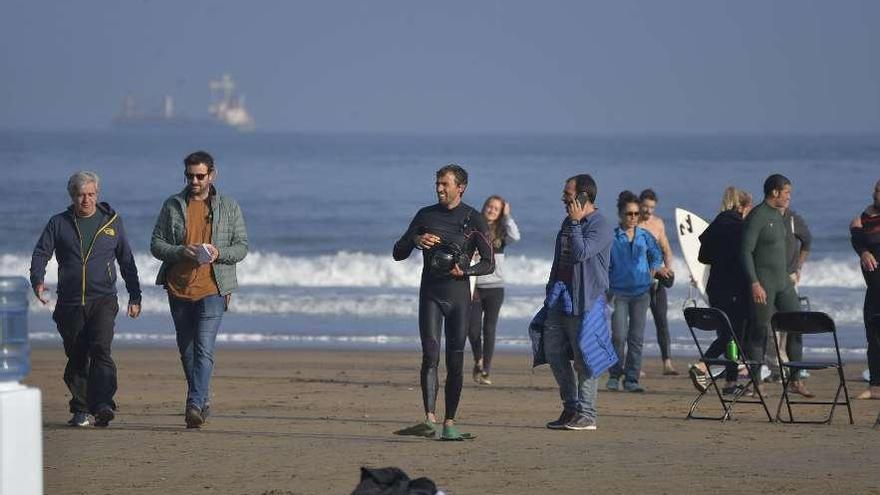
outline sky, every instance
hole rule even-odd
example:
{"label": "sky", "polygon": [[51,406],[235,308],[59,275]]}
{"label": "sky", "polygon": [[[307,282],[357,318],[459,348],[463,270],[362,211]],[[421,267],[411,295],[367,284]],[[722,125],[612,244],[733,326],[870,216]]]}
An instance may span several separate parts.
{"label": "sky", "polygon": [[191,117],[206,117],[208,80],[228,71],[237,81],[260,131],[468,133],[494,132],[575,133],[880,132],[880,1],[745,0],[469,1],[373,0],[369,1],[93,0],[4,0],[0,6],[0,128],[47,129],[107,129],[128,93],[144,108],[159,108],[163,95],[172,94],[179,112]]}

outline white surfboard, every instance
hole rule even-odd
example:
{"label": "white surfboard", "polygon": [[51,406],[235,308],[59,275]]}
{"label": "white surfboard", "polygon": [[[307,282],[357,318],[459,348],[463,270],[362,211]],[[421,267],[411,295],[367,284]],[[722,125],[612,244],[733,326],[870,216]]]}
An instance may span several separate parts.
{"label": "white surfboard", "polygon": [[690,272],[691,277],[694,281],[697,289],[704,302],[708,305],[708,298],[706,292],[706,286],[708,279],[710,267],[699,262],[698,258],[700,246],[699,237],[708,226],[707,222],[697,215],[687,210],[675,208],[675,223],[680,246],[684,260]]}

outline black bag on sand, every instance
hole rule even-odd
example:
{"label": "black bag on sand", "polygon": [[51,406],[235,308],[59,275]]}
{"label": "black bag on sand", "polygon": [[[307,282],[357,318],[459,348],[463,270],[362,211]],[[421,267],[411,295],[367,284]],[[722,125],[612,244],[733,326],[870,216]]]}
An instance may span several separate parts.
{"label": "black bag on sand", "polygon": [[361,467],[361,480],[351,495],[435,495],[437,491],[436,485],[428,478],[419,478],[412,481],[405,472],[398,468],[393,467],[376,469]]}

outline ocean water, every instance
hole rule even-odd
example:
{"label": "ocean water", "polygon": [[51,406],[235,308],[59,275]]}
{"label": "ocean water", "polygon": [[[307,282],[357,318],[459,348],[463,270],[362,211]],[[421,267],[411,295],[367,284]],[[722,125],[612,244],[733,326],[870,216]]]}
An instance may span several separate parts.
{"label": "ocean water", "polygon": [[[508,248],[508,286],[498,333],[500,347],[527,350],[526,325],[540,305],[552,257],[553,240],[564,213],[559,197],[565,178],[587,171],[599,182],[598,207],[613,221],[615,200],[620,190],[653,187],[660,197],[657,213],[665,219],[676,251],[672,209],[683,206],[710,221],[718,211],[722,189],[732,183],[760,198],[764,177],[777,171],[794,181],[793,208],[805,217],[815,240],[804,272],[800,292],[810,298],[813,309],[828,312],[838,325],[845,354],[854,359],[864,355],[865,340],[861,319],[864,285],[848,236],[848,223],[869,201],[874,182],[880,177],[880,135],[787,136],[783,135],[659,136],[242,134],[0,131],[0,167],[6,179],[0,183],[4,214],[0,239],[0,275],[27,275],[32,248],[48,217],[70,204],[65,190],[67,177],[78,169],[94,170],[102,177],[100,196],[122,214],[135,252],[144,294],[143,316],[135,321],[121,315],[117,320],[117,343],[174,344],[174,334],[163,289],[153,285],[159,264],[149,253],[149,237],[163,199],[184,187],[182,158],[190,152],[201,148],[213,153],[218,169],[217,188],[240,201],[250,236],[250,253],[237,270],[241,287],[221,328],[220,345],[418,348],[417,297],[421,262],[417,252],[406,262],[393,262],[390,249],[418,208],[434,202],[434,170],[452,161],[463,165],[471,175],[465,201],[478,209],[490,193],[508,198],[524,239]],[[679,258],[676,263],[677,283],[670,293],[669,312],[674,355],[695,353],[680,310],[689,296],[685,267]],[[31,300],[30,336],[37,342],[58,341],[49,307]],[[651,319],[646,330],[646,351],[658,352]],[[826,342],[806,340],[809,353],[829,352]],[[56,283],[54,260],[49,266],[48,284]],[[121,286],[121,303],[128,301]]]}

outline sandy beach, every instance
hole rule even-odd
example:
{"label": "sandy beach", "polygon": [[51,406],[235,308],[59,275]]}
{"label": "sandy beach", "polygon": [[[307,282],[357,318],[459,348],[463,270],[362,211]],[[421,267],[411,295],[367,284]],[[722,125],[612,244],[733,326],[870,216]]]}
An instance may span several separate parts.
{"label": "sandy beach", "polygon": [[[768,423],[758,407],[742,404],[736,410],[736,420],[725,424],[684,419],[695,393],[687,377],[660,377],[657,358],[646,358],[645,394],[600,391],[598,431],[548,431],[543,424],[559,415],[560,407],[556,386],[548,367],[531,370],[527,354],[500,354],[495,361],[492,386],[476,386],[467,375],[459,417],[460,429],[479,435],[474,441],[446,442],[392,435],[393,431],[423,420],[418,380],[419,352],[219,349],[213,389],[214,414],[202,430],[186,430],[183,421],[184,381],[175,348],[119,348],[113,352],[119,369],[118,416],[108,429],[67,427],[67,391],[61,380],[65,359],[60,348],[41,347],[33,350],[33,371],[27,381],[43,392],[45,493],[50,494],[347,494],[357,485],[360,466],[403,468],[411,477],[429,476],[448,494],[581,493],[741,493],[748,490],[760,493],[880,493],[874,462],[880,432],[871,428],[880,407],[880,401],[854,401],[855,426],[847,424],[845,408],[838,408],[833,425],[789,425]],[[828,372],[814,374],[809,383],[814,392],[830,394],[836,377]],[[854,380],[863,368],[857,362],[847,372],[852,396],[866,386]],[[780,388],[773,385],[771,404],[774,411]],[[684,358],[675,364],[684,371]]]}

